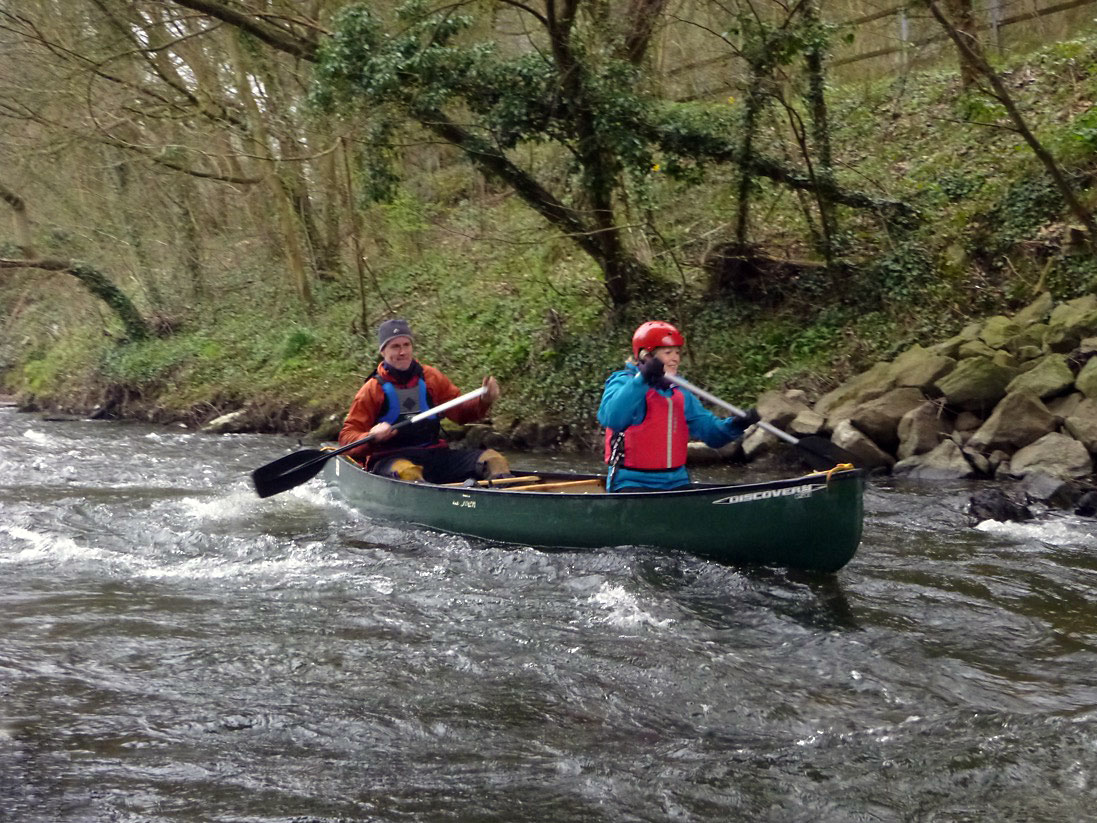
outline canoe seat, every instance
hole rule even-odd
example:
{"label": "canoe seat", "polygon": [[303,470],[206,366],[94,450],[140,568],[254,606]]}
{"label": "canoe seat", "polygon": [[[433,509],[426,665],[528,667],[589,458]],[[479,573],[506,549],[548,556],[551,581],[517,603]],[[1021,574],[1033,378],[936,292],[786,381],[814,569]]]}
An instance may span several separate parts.
{"label": "canoe seat", "polygon": [[594,478],[575,481],[568,481],[537,484],[523,486],[516,490],[522,491],[545,492],[590,493],[605,493],[604,479],[600,478]]}

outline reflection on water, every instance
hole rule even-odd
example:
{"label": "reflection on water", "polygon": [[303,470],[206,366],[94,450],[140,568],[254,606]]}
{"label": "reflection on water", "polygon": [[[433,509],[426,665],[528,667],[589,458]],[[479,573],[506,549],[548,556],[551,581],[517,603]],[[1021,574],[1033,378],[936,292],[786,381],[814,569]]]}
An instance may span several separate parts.
{"label": "reflection on water", "polygon": [[[968,525],[962,511],[970,488],[874,482],[867,495],[865,540],[856,559],[836,577],[720,566],[682,554],[630,549],[552,553],[498,546],[366,520],[317,482],[260,502],[248,488],[247,472],[285,452],[292,440],[255,436],[218,437],[107,423],[50,423],[0,409],[0,819],[22,821],[171,821],[1066,820],[1092,819],[1097,741],[1097,525],[1060,514],[1031,523]],[[545,468],[537,459],[512,457],[514,464]]]}

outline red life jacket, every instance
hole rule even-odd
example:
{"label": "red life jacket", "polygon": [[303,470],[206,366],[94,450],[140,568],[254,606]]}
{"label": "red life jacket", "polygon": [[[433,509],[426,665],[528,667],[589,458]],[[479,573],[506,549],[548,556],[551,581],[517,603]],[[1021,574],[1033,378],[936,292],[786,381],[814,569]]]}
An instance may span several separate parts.
{"label": "red life jacket", "polygon": [[[660,470],[675,469],[685,465],[687,458],[688,430],[684,409],[684,397],[676,388],[668,398],[651,388],[646,394],[646,412],[642,423],[629,426],[623,432],[624,455],[619,464],[625,468],[641,470]],[[604,460],[610,464],[616,432],[607,428],[606,432]]]}

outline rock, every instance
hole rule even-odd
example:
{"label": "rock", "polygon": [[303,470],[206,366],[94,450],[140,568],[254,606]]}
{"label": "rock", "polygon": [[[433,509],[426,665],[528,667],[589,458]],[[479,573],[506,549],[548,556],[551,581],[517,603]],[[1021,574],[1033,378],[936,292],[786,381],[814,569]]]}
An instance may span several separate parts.
{"label": "rock", "polygon": [[1000,315],[991,317],[986,320],[978,337],[992,349],[1003,349],[1008,341],[1018,336],[1021,331],[1021,327],[1009,318]]}
{"label": "rock", "polygon": [[991,473],[996,475],[1004,464],[1008,470],[1009,456],[1008,452],[1000,450],[993,450],[988,456],[988,462],[991,469]]}
{"label": "rock", "polygon": [[828,418],[831,411],[844,406],[851,406],[879,396],[892,387],[891,363],[881,362],[876,364],[866,372],[854,377],[821,397],[815,405],[814,411]]}
{"label": "rock", "polygon": [[899,422],[906,413],[925,403],[925,396],[918,388],[896,388],[879,397],[855,408],[848,418],[857,430],[867,436],[883,449],[892,452],[898,445],[899,440],[897,432]]}
{"label": "rock", "polygon": [[1045,353],[1042,346],[1023,345],[1016,350],[1017,360],[1022,364],[1029,362],[1041,357]]}
{"label": "rock", "polygon": [[967,442],[968,447],[985,451],[997,449],[1017,449],[1028,445],[1043,436],[1056,430],[1059,421],[1036,396],[1021,392],[1015,392],[1008,395],[997,405],[989,418],[972,436]]}
{"label": "rock", "polygon": [[1064,431],[1084,445],[1089,452],[1097,455],[1097,400],[1087,398],[1077,405],[1070,416],[1064,420]]}
{"label": "rock", "polygon": [[821,415],[810,409],[808,409],[799,413],[791,422],[788,427],[789,432],[798,436],[815,435],[824,430],[826,421]]}
{"label": "rock", "polygon": [[711,465],[723,462],[723,458],[719,451],[699,441],[690,441],[687,446],[687,462],[691,465]]}
{"label": "rock", "polygon": [[251,431],[252,427],[249,422],[247,410],[242,409],[219,416],[208,422],[201,427],[200,431],[213,434],[238,433]]}
{"label": "rock", "polygon": [[1004,396],[1006,387],[1015,375],[1015,371],[994,363],[991,359],[983,357],[972,357],[960,361],[955,369],[937,382],[937,387],[949,404],[970,410],[977,411],[990,410]]}
{"label": "rock", "polygon": [[1087,398],[1097,399],[1097,356],[1088,360],[1082,368],[1075,379],[1075,388]]}
{"label": "rock", "polygon": [[997,350],[991,347],[981,340],[969,341],[961,345],[957,353],[957,359],[961,360],[976,357],[985,357],[989,359],[993,358]]}
{"label": "rock", "polygon": [[1061,397],[1049,399],[1044,402],[1049,411],[1061,419],[1071,416],[1080,404],[1086,397],[1078,391]]}
{"label": "rock", "polygon": [[964,411],[956,416],[953,427],[956,432],[963,432],[972,433],[978,429],[984,421],[977,415],[968,411]]}
{"label": "rock", "polygon": [[482,448],[489,449],[503,450],[513,448],[513,443],[508,437],[498,432],[492,430],[487,433],[483,440]]}
{"label": "rock", "polygon": [[870,469],[877,468],[890,469],[895,462],[893,457],[879,448],[873,441],[855,428],[847,419],[839,423],[835,429],[831,438],[834,443],[854,455],[860,465]]}
{"label": "rock", "polygon": [[523,421],[516,424],[511,432],[511,439],[516,447],[522,449],[534,447],[538,442],[540,438],[540,425],[534,421]]}
{"label": "rock", "polygon": [[1017,312],[1012,319],[1015,324],[1023,328],[1034,323],[1041,323],[1047,319],[1053,307],[1054,302],[1050,293],[1046,291],[1040,294],[1031,304]]}
{"label": "rock", "polygon": [[1007,341],[1005,349],[1019,355],[1022,348],[1034,348],[1043,352],[1048,326],[1043,323],[1036,323],[1021,330],[1019,334]]}
{"label": "rock", "polygon": [[895,465],[895,473],[904,475],[913,479],[934,480],[948,480],[970,478],[976,476],[976,472],[964,455],[960,447],[952,439],[946,439],[934,449],[925,454],[910,457],[900,461]]}
{"label": "rock", "polygon": [[1007,392],[1024,392],[1042,398],[1057,396],[1068,390],[1075,383],[1075,377],[1067,363],[1066,356],[1059,354],[1051,354],[1038,361],[1030,370],[1014,378],[1007,386]]}
{"label": "rock", "polygon": [[1090,517],[1097,516],[1097,490],[1092,490],[1084,493],[1076,503],[1074,513],[1079,516]]}
{"label": "rock", "polygon": [[787,394],[777,391],[767,391],[758,398],[756,408],[761,418],[775,427],[786,430],[799,413],[806,411],[810,411],[810,407],[800,399],[790,399]]}
{"label": "rock", "polygon": [[1011,460],[1011,472],[1016,476],[1022,477],[1035,472],[1066,479],[1083,477],[1093,472],[1093,463],[1088,451],[1083,444],[1067,435],[1054,432],[1046,435],[1015,453]]}
{"label": "rock", "polygon": [[765,454],[772,452],[775,446],[781,441],[774,435],[758,426],[752,426],[741,440],[743,457],[748,461],[752,461]]}
{"label": "rock", "polygon": [[1028,507],[1011,499],[1004,491],[998,488],[987,488],[977,492],[969,498],[968,513],[977,523],[987,520],[1005,521],[1021,521],[1033,519],[1033,514]]}
{"label": "rock", "polygon": [[954,369],[957,361],[951,357],[934,354],[916,344],[893,361],[892,365],[893,385],[900,387],[912,387],[924,390],[934,385],[936,381]]}
{"label": "rock", "polygon": [[1021,487],[1028,499],[1042,502],[1062,508],[1072,508],[1083,493],[1082,489],[1076,482],[1061,477],[1049,475],[1042,472],[1033,472],[1024,478]]}
{"label": "rock", "polygon": [[1097,332],[1097,295],[1088,294],[1082,297],[1061,304],[1052,310],[1048,323],[1049,328],[1045,340],[1050,350],[1058,352],[1068,352],[1078,346],[1082,339]]}
{"label": "rock", "polygon": [[897,431],[899,442],[897,456],[901,459],[929,452],[940,444],[944,435],[952,432],[952,424],[942,413],[942,407],[931,401],[927,401],[903,415],[899,423]]}
{"label": "rock", "polygon": [[465,436],[462,441],[462,448],[473,449],[479,449],[486,448],[485,443],[489,435],[494,433],[490,425],[479,423],[475,423],[465,426]]}

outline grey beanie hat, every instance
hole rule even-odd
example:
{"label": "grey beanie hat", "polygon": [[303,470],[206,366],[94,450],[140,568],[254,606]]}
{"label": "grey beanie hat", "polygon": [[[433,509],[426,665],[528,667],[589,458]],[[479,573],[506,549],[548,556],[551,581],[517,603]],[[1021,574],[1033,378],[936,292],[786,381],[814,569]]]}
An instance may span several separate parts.
{"label": "grey beanie hat", "polygon": [[383,322],[380,326],[378,331],[379,345],[379,351],[383,349],[392,339],[399,337],[407,337],[414,340],[410,327],[407,321],[403,319],[395,318]]}

